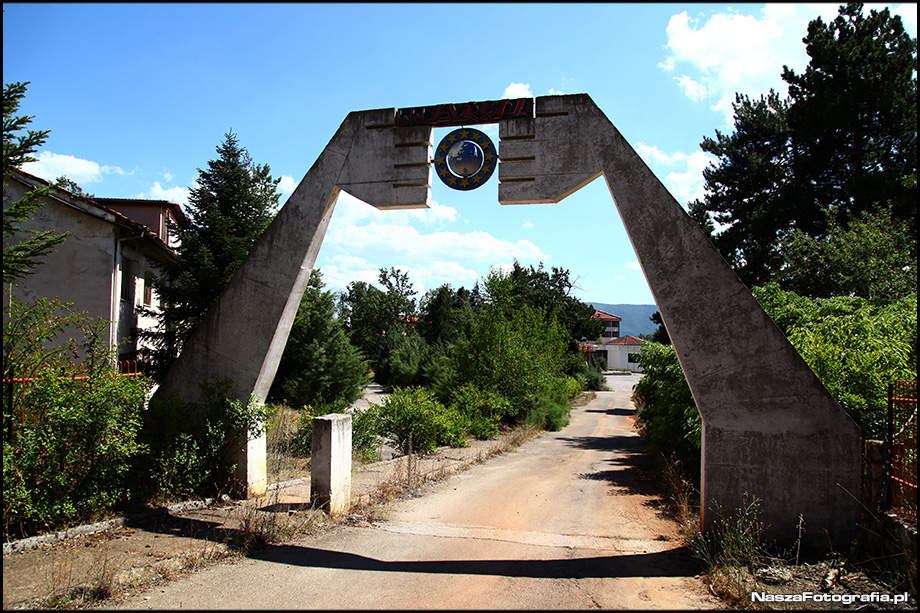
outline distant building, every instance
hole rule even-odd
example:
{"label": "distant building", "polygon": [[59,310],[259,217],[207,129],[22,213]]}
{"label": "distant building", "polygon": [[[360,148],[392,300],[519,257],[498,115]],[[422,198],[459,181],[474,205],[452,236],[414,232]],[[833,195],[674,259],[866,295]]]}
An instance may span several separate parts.
{"label": "distant building", "polygon": [[641,346],[644,341],[640,338],[630,335],[611,339],[596,348],[597,352],[605,351],[607,355],[607,366],[608,370],[626,370],[636,372],[642,372],[642,368],[639,366],[637,356],[641,350]]}
{"label": "distant building", "polygon": [[621,318],[617,316],[606,313],[597,309],[590,319],[600,320],[605,324],[605,328],[602,334],[602,339],[606,341],[610,339],[619,337],[620,333],[620,326]]}
{"label": "distant building", "polygon": [[[119,360],[136,360],[138,347],[137,330],[155,327],[156,319],[139,314],[139,307],[159,308],[159,301],[152,287],[155,259],[166,260],[175,259],[176,239],[169,234],[167,222],[183,222],[185,218],[180,205],[169,201],[152,200],[100,198],[80,196],[55,186],[31,219],[18,225],[25,229],[71,234],[54,252],[42,258],[31,274],[4,288],[5,300],[10,290],[19,301],[30,302],[39,297],[54,298],[73,303],[81,310],[109,321],[108,346],[117,350]],[[51,185],[48,181],[15,169],[4,187],[5,202],[16,202],[28,192]],[[14,235],[14,241],[22,238]]]}
{"label": "distant building", "polygon": [[611,314],[596,310],[591,318],[599,320],[605,323],[605,328],[600,339],[596,343],[588,342],[583,342],[579,344],[581,350],[587,354],[602,357],[606,359],[607,370],[642,372],[637,359],[643,340],[635,336],[629,335],[620,338],[620,326],[621,318]]}

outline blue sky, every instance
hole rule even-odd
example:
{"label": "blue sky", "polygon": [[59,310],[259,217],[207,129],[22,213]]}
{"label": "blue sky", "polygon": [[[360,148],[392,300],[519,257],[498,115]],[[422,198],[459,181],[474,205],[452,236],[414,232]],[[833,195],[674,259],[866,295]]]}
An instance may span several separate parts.
{"label": "blue sky", "polygon": [[[256,162],[269,164],[285,201],[350,111],[587,92],[683,205],[702,195],[702,170],[710,162],[698,146],[704,137],[731,130],[731,104],[736,91],[757,97],[772,88],[786,94],[780,75],[784,64],[801,73],[808,61],[802,39],[811,18],[835,18],[839,4],[9,4],[3,6],[3,82],[31,81],[21,112],[36,116],[31,128],[52,130],[37,162],[24,169],[49,180],[65,174],[96,196],[167,199],[186,205],[189,189],[231,129]],[[461,193],[434,181],[431,210],[380,212],[346,195],[339,201],[317,262],[328,288],[337,292],[356,279],[376,283],[378,268],[395,266],[407,271],[419,295],[444,283],[470,288],[493,267],[520,263],[566,268],[577,281],[575,296],[589,302],[652,304],[653,299],[603,178],[554,205],[499,206],[497,172],[484,187]],[[916,3],[886,5],[916,38]],[[478,126],[497,142],[497,126]],[[450,130],[435,129],[435,144]]]}

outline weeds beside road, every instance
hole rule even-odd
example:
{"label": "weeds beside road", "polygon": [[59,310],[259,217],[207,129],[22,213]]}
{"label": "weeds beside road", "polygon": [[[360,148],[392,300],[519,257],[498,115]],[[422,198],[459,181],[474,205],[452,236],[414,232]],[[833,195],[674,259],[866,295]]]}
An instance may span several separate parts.
{"label": "weeds beside road", "polygon": [[335,519],[309,505],[309,460],[277,452],[270,455],[270,470],[286,479],[287,487],[273,487],[265,498],[245,501],[220,500],[208,506],[169,513],[136,525],[129,520],[124,527],[82,536],[4,557],[4,609],[69,608],[97,606],[227,561],[240,560],[263,545],[316,534],[339,525],[358,524],[373,519],[376,507],[404,496],[417,494],[426,482],[434,481],[514,448],[538,433],[532,429],[521,428],[508,431],[489,441],[471,441],[470,447],[462,449],[442,448],[430,455],[411,459],[404,457],[356,466],[353,476],[353,507],[349,515]]}

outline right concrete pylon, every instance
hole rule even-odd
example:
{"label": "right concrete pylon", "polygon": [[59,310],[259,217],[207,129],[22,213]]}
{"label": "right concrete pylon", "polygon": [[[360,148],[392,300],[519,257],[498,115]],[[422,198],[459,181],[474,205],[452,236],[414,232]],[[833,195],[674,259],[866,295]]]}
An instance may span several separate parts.
{"label": "right concrete pylon", "polygon": [[755,498],[759,501],[759,518],[767,525],[767,536],[783,544],[797,539],[801,516],[805,545],[843,547],[855,537],[859,512],[860,429],[832,397],[707,238],[588,95],[537,97],[534,119],[504,120],[500,126],[499,201],[503,204],[557,202],[603,173],[650,287],[702,417],[701,523],[705,532],[718,508],[725,512],[744,507]]}

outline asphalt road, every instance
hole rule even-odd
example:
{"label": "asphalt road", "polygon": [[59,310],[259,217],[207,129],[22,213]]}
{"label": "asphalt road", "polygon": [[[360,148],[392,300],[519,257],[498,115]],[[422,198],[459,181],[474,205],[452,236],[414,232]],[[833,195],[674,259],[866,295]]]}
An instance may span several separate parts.
{"label": "asphalt road", "polygon": [[700,570],[677,538],[677,527],[658,510],[660,491],[632,421],[631,387],[639,380],[637,375],[609,375],[608,384],[613,391],[599,393],[594,401],[573,411],[571,424],[558,433],[546,433],[515,449],[435,485],[421,497],[394,502],[382,510],[383,519],[367,526],[341,526],[320,536],[262,549],[253,558],[218,566],[129,598],[117,608],[150,609],[458,609],[587,608],[666,609],[721,608],[694,574]]}

